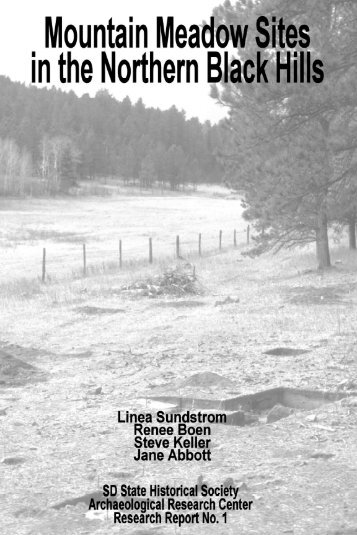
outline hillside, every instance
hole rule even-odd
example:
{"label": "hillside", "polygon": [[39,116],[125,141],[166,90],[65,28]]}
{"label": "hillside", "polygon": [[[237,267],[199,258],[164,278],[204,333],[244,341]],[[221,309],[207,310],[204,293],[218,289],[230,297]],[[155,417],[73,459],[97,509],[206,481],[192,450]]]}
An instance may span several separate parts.
{"label": "hillside", "polygon": [[[101,177],[116,177],[148,187],[157,182],[174,190],[183,183],[216,182],[221,180],[222,170],[215,156],[221,137],[220,126],[208,123],[202,124],[196,119],[186,120],[185,113],[173,106],[167,111],[145,107],[141,100],[133,104],[128,97],[120,102],[114,98],[105,90],[98,92],[93,99],[88,94],[78,97],[72,92],[66,92],[53,88],[49,90],[12,82],[9,78],[0,75],[0,195],[43,192],[52,194],[68,190],[80,178],[90,180]],[[32,181],[31,177],[37,177],[40,181]]]}

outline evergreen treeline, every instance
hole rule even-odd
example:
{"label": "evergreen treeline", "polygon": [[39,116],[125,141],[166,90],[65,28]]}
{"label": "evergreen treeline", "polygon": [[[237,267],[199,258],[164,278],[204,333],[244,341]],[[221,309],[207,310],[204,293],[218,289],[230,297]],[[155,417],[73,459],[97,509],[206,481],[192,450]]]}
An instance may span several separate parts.
{"label": "evergreen treeline", "polygon": [[173,107],[166,111],[145,107],[142,101],[132,104],[128,97],[120,102],[114,98],[105,90],[98,92],[94,98],[84,95],[78,98],[74,92],[69,93],[53,88],[49,90],[12,82],[9,78],[0,76],[0,195],[19,194],[30,191],[36,183],[43,193],[54,193],[68,190],[79,179],[94,179],[102,177],[119,177],[128,182],[136,182],[147,188],[157,182],[174,189],[185,183],[211,182],[219,180],[221,171],[215,156],[216,148],[220,143],[220,127],[207,122],[203,125],[195,118],[186,121],[184,113]]}
{"label": "evergreen treeline", "polygon": [[[213,88],[213,96],[229,107],[224,159],[228,174],[237,187],[245,192],[244,203],[246,219],[254,223],[257,234],[257,253],[272,248],[291,247],[311,242],[315,243],[318,264],[321,269],[330,266],[329,228],[341,229],[346,223],[349,229],[350,247],[356,249],[357,194],[357,3],[349,0],[239,0],[232,4],[227,0],[215,12],[217,22],[254,24],[260,14],[277,21],[283,17],[285,26],[292,24],[298,27],[306,24],[310,30],[311,42],[309,50],[323,61],[325,78],[322,83],[290,83],[285,74],[281,83],[241,84],[228,84]],[[246,49],[239,54],[242,59],[252,57],[258,47],[253,36],[247,42]],[[278,62],[271,61],[267,70],[269,80],[277,80]],[[298,73],[309,71],[309,63],[298,47],[300,61]],[[282,45],[279,51],[287,63],[289,53]],[[271,58],[271,49],[267,48],[262,52],[264,60]]]}

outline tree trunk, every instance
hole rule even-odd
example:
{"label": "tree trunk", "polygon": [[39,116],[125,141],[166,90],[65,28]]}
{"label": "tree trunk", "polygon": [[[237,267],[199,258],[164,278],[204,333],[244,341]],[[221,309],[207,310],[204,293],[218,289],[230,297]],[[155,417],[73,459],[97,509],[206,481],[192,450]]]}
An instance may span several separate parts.
{"label": "tree trunk", "polygon": [[322,205],[319,212],[316,233],[316,252],[318,265],[318,269],[321,270],[327,268],[331,266],[329,247],[328,234],[327,217],[324,206]]}
{"label": "tree trunk", "polygon": [[349,248],[352,250],[356,250],[356,218],[354,215],[349,218],[349,225],[348,223],[349,229]]}

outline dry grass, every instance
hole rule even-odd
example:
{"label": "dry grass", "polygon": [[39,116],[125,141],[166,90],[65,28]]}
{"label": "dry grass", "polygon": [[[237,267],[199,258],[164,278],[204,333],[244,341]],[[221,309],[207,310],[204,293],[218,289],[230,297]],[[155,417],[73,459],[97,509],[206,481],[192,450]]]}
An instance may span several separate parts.
{"label": "dry grass", "polygon": [[148,238],[152,236],[154,260],[168,259],[174,255],[176,234],[180,235],[182,256],[189,255],[198,248],[198,234],[202,232],[202,247],[204,253],[218,250],[218,232],[223,229],[223,246],[232,246],[234,227],[238,232],[238,239],[241,243],[245,238],[244,230],[245,224],[240,218],[240,202],[220,198],[213,198],[181,195],[177,196],[143,197],[128,196],[124,197],[109,197],[104,199],[88,198],[13,200],[0,201],[0,248],[2,255],[2,279],[7,282],[25,277],[35,279],[41,275],[42,247],[47,248],[47,274],[50,279],[65,277],[70,274],[79,274],[82,269],[82,242],[87,244],[87,261],[89,272],[115,268],[118,264],[118,242],[122,239],[123,261],[124,268],[132,269],[134,263],[144,265],[148,260]]}

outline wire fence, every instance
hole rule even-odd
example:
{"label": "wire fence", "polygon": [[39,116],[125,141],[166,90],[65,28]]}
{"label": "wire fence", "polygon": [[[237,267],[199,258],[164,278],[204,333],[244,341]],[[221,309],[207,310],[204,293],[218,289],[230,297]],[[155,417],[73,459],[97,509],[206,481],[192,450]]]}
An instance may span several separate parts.
{"label": "wire fence", "polygon": [[219,230],[215,236],[200,233],[193,239],[184,239],[178,234],[171,242],[150,236],[145,240],[135,240],[131,238],[117,240],[116,247],[109,248],[97,247],[93,244],[83,243],[71,248],[71,255],[67,254],[59,260],[58,250],[51,259],[51,249],[44,247],[42,251],[42,268],[40,278],[43,283],[58,276],[58,272],[63,272],[65,265],[72,270],[72,274],[85,277],[101,270],[110,269],[131,269],[136,265],[152,264],[157,261],[161,261],[169,258],[182,260],[202,257],[222,253],[233,248],[250,243],[250,226],[239,232],[234,228],[231,232]]}

